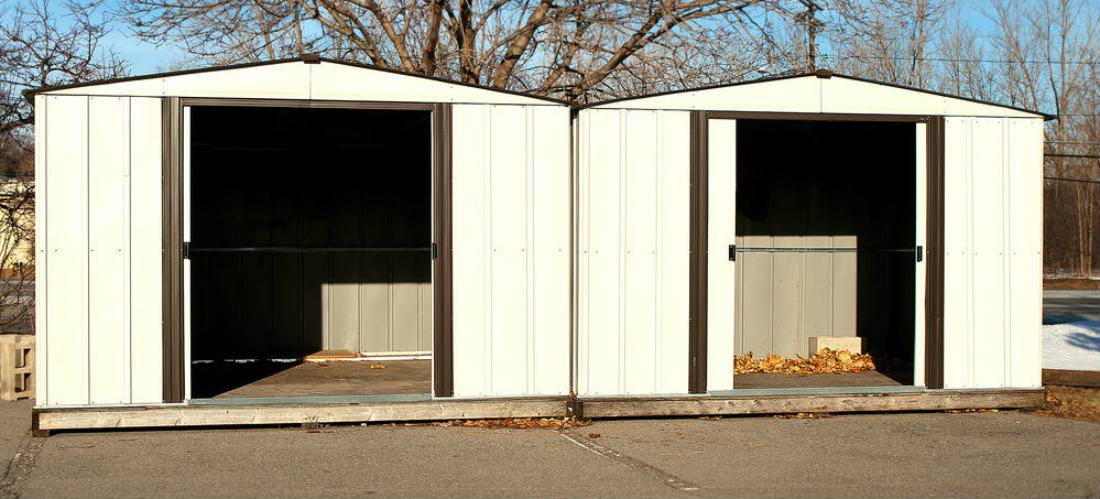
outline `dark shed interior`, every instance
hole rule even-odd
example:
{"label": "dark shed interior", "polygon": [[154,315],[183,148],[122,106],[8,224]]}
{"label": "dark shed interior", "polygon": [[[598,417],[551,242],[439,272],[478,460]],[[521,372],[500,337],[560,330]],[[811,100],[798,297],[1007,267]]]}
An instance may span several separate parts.
{"label": "dark shed interior", "polygon": [[[914,123],[830,121],[738,120],[736,225],[738,248],[735,350],[739,355],[751,351],[758,357],[771,353],[787,357],[810,355],[810,337],[861,337],[864,353],[871,353],[880,372],[890,371],[887,384],[911,384],[914,341],[916,194],[916,139]],[[854,378],[836,383],[863,383]]]}
{"label": "dark shed interior", "polygon": [[430,353],[431,329],[431,123],[429,111],[206,106],[191,109],[190,190],[191,345],[193,361],[255,360],[269,367],[235,381],[222,372],[204,378],[199,367],[193,383],[196,397],[212,395],[285,368],[264,362],[276,359],[297,360],[320,351],[347,354]]}

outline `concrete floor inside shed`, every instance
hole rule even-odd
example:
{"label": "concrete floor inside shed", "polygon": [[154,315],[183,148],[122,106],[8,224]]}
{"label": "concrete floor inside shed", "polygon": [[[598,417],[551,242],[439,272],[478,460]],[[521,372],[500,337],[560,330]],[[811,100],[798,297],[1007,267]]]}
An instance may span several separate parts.
{"label": "concrete floor inside shed", "polygon": [[194,364],[192,370],[193,399],[212,398],[218,399],[237,398],[274,398],[293,397],[431,394],[431,360],[412,360],[348,361],[284,363],[265,361],[242,363],[221,362]]}
{"label": "concrete floor inside shed", "polygon": [[776,389],[799,388],[836,388],[859,387],[901,386],[905,384],[886,374],[876,371],[866,371],[857,373],[834,373],[806,375],[796,375],[781,373],[757,373],[735,374],[733,383],[734,389]]}

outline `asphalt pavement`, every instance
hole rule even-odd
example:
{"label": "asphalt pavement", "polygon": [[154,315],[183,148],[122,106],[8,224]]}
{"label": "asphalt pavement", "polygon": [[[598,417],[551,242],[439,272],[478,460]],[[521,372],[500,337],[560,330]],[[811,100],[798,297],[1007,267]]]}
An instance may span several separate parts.
{"label": "asphalt pavement", "polygon": [[243,497],[625,497],[1096,497],[1100,488],[1100,425],[1018,412],[841,415],[821,419],[731,418],[718,420],[670,419],[607,421],[564,431],[385,425],[324,427],[318,430],[287,428],[60,433],[48,438],[28,437],[29,403],[0,403],[0,450],[13,457],[0,486],[0,497]]}
{"label": "asphalt pavement", "polygon": [[1043,291],[1043,324],[1055,324],[1090,320],[1095,321],[1100,320],[1100,290],[1053,290],[1049,289]]}

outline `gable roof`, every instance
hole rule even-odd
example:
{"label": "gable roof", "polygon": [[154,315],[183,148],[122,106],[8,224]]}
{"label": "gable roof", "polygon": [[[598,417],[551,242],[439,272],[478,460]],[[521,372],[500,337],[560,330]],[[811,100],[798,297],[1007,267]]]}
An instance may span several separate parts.
{"label": "gable roof", "polygon": [[438,77],[415,74],[377,66],[329,59],[307,54],[299,57],[217,67],[210,67],[109,79],[33,89],[23,92],[28,98],[38,94],[61,95],[119,95],[140,96],[282,98],[329,100],[367,100],[425,102],[436,102],[567,105],[566,101],[514,91],[454,81]]}
{"label": "gable roof", "polygon": [[1057,117],[1037,111],[917,88],[835,73],[828,70],[819,70],[815,72],[764,78],[742,82],[715,85],[661,92],[635,97],[613,99],[580,106],[576,109],[669,109],[833,113],[963,115],[1016,117],[1039,117],[1049,120]]}

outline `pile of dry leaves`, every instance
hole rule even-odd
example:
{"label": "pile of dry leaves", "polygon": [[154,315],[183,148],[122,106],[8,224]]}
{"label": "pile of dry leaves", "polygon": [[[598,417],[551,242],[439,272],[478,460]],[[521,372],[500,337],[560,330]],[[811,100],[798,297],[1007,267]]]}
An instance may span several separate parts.
{"label": "pile of dry leaves", "polygon": [[760,359],[754,359],[752,352],[735,357],[735,374],[758,373],[771,373],[804,375],[834,373],[855,373],[875,370],[875,364],[870,354],[854,354],[846,350],[836,351],[824,348],[808,358],[799,357],[787,358],[772,354]]}
{"label": "pile of dry leaves", "polygon": [[457,427],[498,428],[517,429],[546,429],[561,430],[589,425],[589,421],[575,418],[519,418],[517,419],[490,419],[453,421],[430,423],[434,426]]}

